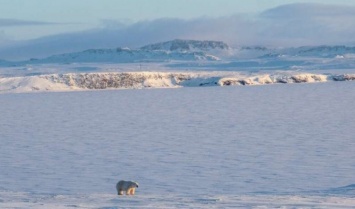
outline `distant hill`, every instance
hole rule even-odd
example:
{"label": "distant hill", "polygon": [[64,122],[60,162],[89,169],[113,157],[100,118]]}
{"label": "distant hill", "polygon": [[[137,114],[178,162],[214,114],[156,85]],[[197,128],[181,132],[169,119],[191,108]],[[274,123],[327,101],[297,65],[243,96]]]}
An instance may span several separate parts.
{"label": "distant hill", "polygon": [[108,49],[91,49],[79,52],[60,54],[41,59],[31,59],[25,63],[64,63],[87,62],[127,63],[138,62],[154,62],[179,61],[216,61],[221,59],[216,55],[212,55],[212,51],[219,55],[215,50],[224,51],[231,50],[231,47],[224,43],[219,41],[207,41],[185,40],[176,40],[165,42],[148,45],[137,49],[122,48]]}
{"label": "distant hill", "polygon": [[81,52],[69,53],[51,56],[47,58],[35,60],[30,61],[33,63],[62,63],[85,62],[97,62],[120,63],[143,62],[162,62],[175,60],[184,61],[190,61],[209,60],[207,61],[219,60],[219,58],[212,55],[207,54],[203,52],[181,52],[154,50],[133,49],[125,48],[118,48],[114,49],[94,49],[86,50]]}
{"label": "distant hill", "polygon": [[298,55],[303,56],[310,56],[327,57],[331,57],[342,56],[350,54],[355,54],[355,47],[351,47],[342,45],[337,45],[339,46],[325,46],[305,47],[300,47],[298,53]]}
{"label": "distant hill", "polygon": [[191,40],[187,40],[175,39],[175,40],[164,42],[159,43],[151,44],[141,47],[142,50],[155,50],[176,51],[202,51],[221,50],[230,50],[231,48],[226,43],[219,41],[205,41]]}
{"label": "distant hill", "polygon": [[[32,64],[53,63],[124,63],[147,62],[191,61],[218,61],[220,60],[232,62],[239,61],[243,59],[253,59],[268,60],[272,59],[276,62],[286,59],[290,59],[302,57],[329,58],[355,58],[355,47],[347,46],[308,46],[292,48],[269,48],[262,46],[248,46],[232,48],[222,41],[196,40],[186,40],[176,39],[174,40],[151,44],[135,49],[125,48],[91,49],[77,52],[54,55],[40,59],[32,59],[25,61],[15,62],[11,62],[0,60],[0,66],[6,66]],[[254,67],[262,67],[262,60],[260,65]]]}

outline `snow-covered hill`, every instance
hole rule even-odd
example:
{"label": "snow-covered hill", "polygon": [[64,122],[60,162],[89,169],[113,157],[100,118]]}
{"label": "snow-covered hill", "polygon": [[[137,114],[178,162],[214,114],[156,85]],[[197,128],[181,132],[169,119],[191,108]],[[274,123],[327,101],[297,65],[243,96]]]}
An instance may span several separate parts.
{"label": "snow-covered hill", "polygon": [[307,56],[326,57],[335,57],[346,56],[350,54],[355,54],[355,47],[343,46],[319,46],[315,47],[300,47],[298,53],[299,56]]}
{"label": "snow-covered hill", "polygon": [[33,76],[0,78],[0,93],[24,92],[39,91],[68,91],[79,90],[102,89],[131,89],[154,88],[198,87],[205,86],[220,86],[243,85],[257,85],[272,84],[325,82],[328,81],[355,81],[355,74],[349,74],[333,75],[290,72],[267,74],[251,74],[220,72],[209,72],[199,73],[195,72],[183,73],[155,72],[123,72],[121,73],[80,73],[54,74]]}
{"label": "snow-covered hill", "polygon": [[226,43],[219,41],[205,41],[191,40],[187,40],[175,39],[175,40],[159,43],[152,44],[141,47],[141,49],[146,50],[154,50],[175,51],[202,51],[221,50],[230,50],[231,48]]}
{"label": "snow-covered hill", "polygon": [[95,62],[118,63],[146,62],[163,62],[171,60],[187,61],[214,60],[219,60],[219,58],[202,52],[184,52],[164,51],[160,50],[158,51],[137,49],[121,48],[117,48],[115,49],[94,49],[86,50],[81,52],[71,53],[64,54],[51,56],[45,59],[33,60],[29,61],[32,63],[67,63],[84,62],[88,62],[92,63]]}
{"label": "snow-covered hill", "polygon": [[55,55],[42,59],[32,59],[28,61],[21,62],[15,64],[32,64],[55,63],[92,63],[96,62],[103,63],[101,62],[110,63],[123,63],[146,62],[155,62],[178,61],[213,61],[220,60],[219,55],[223,56],[229,54],[231,49],[226,43],[218,41],[207,41],[185,40],[174,40],[168,42],[158,43],[142,47],[138,49],[123,48],[107,49],[91,49],[79,52]]}
{"label": "snow-covered hill", "polygon": [[59,64],[82,63],[108,63],[112,64],[129,63],[160,63],[175,62],[172,66],[181,66],[185,68],[208,66],[224,68],[233,68],[236,70],[245,70],[245,68],[270,69],[278,69],[285,70],[297,68],[309,68],[322,69],[325,67],[327,69],[348,69],[354,65],[355,53],[355,47],[349,46],[311,46],[284,48],[270,48],[262,46],[252,46],[236,47],[232,48],[225,43],[220,41],[211,41],[185,40],[178,39],[170,41],[147,45],[137,49],[123,48],[101,49],[91,49],[79,52],[54,55],[41,59],[33,59],[17,62],[11,62],[0,59],[0,66],[21,66],[43,64]]}
{"label": "snow-covered hill", "polygon": [[206,40],[202,41],[198,40],[189,40],[175,39],[175,40],[147,45],[140,48],[140,49],[144,50],[153,51],[158,51],[181,52],[199,52],[206,53],[215,57],[218,57],[218,61],[220,59],[228,59],[234,56],[235,54],[234,49],[227,44],[221,41],[210,41]]}
{"label": "snow-covered hill", "polygon": [[351,58],[355,57],[355,47],[349,46],[329,46],[323,45],[325,46],[305,46],[294,48],[285,48],[273,49],[265,50],[265,54],[260,57],[265,58],[269,58],[286,57],[284,56],[293,57],[306,57],[327,58]]}

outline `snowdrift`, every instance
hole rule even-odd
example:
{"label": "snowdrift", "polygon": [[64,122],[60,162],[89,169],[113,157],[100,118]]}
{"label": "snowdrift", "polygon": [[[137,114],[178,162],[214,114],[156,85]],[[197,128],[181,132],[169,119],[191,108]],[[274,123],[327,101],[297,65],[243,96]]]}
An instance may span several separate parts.
{"label": "snowdrift", "polygon": [[37,91],[69,91],[80,90],[103,89],[133,89],[156,88],[198,87],[205,86],[225,86],[248,85],[282,84],[295,83],[308,83],[334,81],[351,81],[355,80],[355,74],[351,74],[333,75],[289,72],[269,74],[249,74],[221,72],[213,72],[197,73],[191,72],[187,73],[153,72],[124,72],[116,73],[113,72],[109,73],[79,73],[57,74],[17,77],[12,77],[0,78],[0,93],[28,92]]}

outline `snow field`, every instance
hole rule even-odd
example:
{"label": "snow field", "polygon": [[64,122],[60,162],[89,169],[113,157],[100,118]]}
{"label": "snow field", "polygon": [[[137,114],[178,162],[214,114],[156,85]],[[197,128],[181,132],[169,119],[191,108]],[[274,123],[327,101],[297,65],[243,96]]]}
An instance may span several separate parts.
{"label": "snow field", "polygon": [[[351,208],[354,204],[354,172],[355,164],[353,128],[355,123],[353,106],[355,82],[325,82],[320,84],[253,86],[242,88],[191,88],[109,91],[98,91],[0,95],[0,143],[0,208],[236,208]],[[140,185],[134,197],[117,197],[114,185],[121,179],[137,181]]]}
{"label": "snow field", "polygon": [[292,209],[296,208],[317,209],[321,208],[344,209],[351,209],[355,204],[355,199],[338,197],[283,195],[279,196],[275,195],[242,195],[230,196],[226,195],[220,196],[205,196],[197,197],[173,195],[168,194],[163,196],[154,195],[121,196],[119,199],[116,195],[110,194],[71,195],[37,195],[22,193],[4,192],[0,192],[1,196],[0,207],[8,209],[70,209],[74,208],[83,209],[109,209],[132,208],[145,208],[149,209],[170,208],[194,208],[198,209],[209,208],[277,208]]}

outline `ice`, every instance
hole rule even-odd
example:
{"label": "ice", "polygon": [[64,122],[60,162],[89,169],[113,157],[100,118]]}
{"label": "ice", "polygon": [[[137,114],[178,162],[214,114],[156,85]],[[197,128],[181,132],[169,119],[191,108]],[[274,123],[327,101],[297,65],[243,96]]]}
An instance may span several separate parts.
{"label": "ice", "polygon": [[[315,84],[304,83],[295,85],[264,85],[222,88],[215,87],[109,91],[52,92],[32,94],[0,94],[0,208],[233,208],[354,208],[355,143],[353,133],[355,123],[353,103],[355,99],[355,82],[323,82]],[[140,186],[136,191],[136,196],[116,196],[115,185],[121,179],[137,181]]]}

